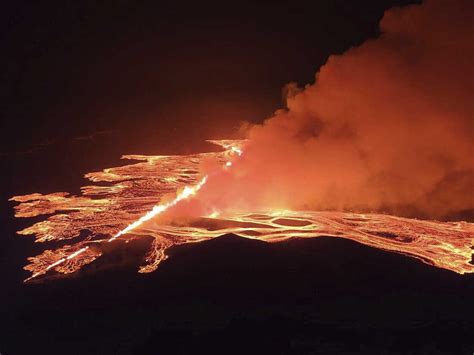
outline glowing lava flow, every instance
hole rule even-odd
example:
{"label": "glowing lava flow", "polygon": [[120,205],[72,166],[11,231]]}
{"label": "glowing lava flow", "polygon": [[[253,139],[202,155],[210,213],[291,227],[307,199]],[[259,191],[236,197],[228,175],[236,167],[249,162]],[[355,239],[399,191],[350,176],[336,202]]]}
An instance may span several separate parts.
{"label": "glowing lava flow", "polygon": [[[101,248],[92,246],[113,241],[122,236],[133,231],[129,238],[152,237],[152,243],[139,272],[152,272],[166,257],[166,251],[170,246],[207,240],[228,233],[234,233],[246,238],[256,239],[268,242],[277,242],[293,238],[311,238],[325,236],[344,238],[373,247],[410,256],[432,265],[462,274],[474,272],[474,266],[471,262],[474,240],[474,224],[465,222],[447,222],[425,221],[378,214],[363,214],[336,212],[296,211],[256,211],[245,213],[214,211],[208,216],[195,219],[185,225],[161,224],[154,218],[171,207],[197,193],[207,181],[207,177],[200,177],[199,166],[204,159],[215,159],[223,169],[234,168],[233,158],[242,155],[242,141],[223,140],[210,142],[222,146],[224,151],[180,156],[151,156],[129,155],[122,158],[139,161],[132,164],[87,174],[86,178],[93,182],[105,182],[109,185],[90,185],[82,187],[82,196],[70,196],[63,192],[44,195],[38,193],[10,198],[20,204],[15,207],[17,217],[32,217],[40,215],[50,215],[46,219],[18,232],[23,235],[36,235],[36,241],[41,243],[70,242],[63,246],[47,250],[36,256],[28,258],[29,264],[24,268],[33,274],[26,281],[53,271],[63,275],[75,272],[98,258],[105,252]],[[169,194],[177,194],[170,202],[163,203],[163,197]]]}
{"label": "glowing lava flow", "polygon": [[111,242],[121,236],[135,229],[147,221],[170,208],[175,205],[180,201],[185,199],[195,194],[205,184],[207,180],[207,176],[205,176],[198,184],[192,187],[186,186],[183,191],[179,193],[175,199],[168,203],[158,205],[154,206],[152,210],[139,219],[132,223],[109,239],[108,242]]}
{"label": "glowing lava flow", "polygon": [[[187,186],[179,193],[175,199],[170,202],[154,206],[152,210],[117,233],[114,236],[107,240],[107,242],[111,242],[123,235],[137,228],[147,221],[158,215],[183,200],[195,194],[207,182],[207,176],[205,176],[198,184],[192,187]],[[28,281],[45,273],[51,269],[54,268],[67,261],[76,258],[89,249],[89,246],[86,246],[73,253],[54,262],[48,266],[46,268],[35,273],[24,281]]]}
{"label": "glowing lava flow", "polygon": [[66,257],[60,259],[48,266],[43,270],[41,270],[35,273],[30,277],[24,280],[28,281],[45,273],[51,269],[60,265],[68,260],[71,260],[77,257],[84,252],[90,248],[86,246],[73,253]]}

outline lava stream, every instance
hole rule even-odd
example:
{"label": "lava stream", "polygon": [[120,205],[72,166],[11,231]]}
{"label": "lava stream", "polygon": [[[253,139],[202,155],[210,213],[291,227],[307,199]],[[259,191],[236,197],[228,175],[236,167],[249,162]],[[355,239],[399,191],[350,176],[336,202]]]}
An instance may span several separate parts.
{"label": "lava stream", "polygon": [[[207,177],[200,176],[199,167],[204,159],[215,158],[223,169],[234,168],[233,160],[242,154],[243,141],[210,141],[223,147],[223,151],[179,156],[151,156],[129,155],[122,158],[139,161],[136,163],[87,174],[86,178],[93,182],[107,182],[108,186],[90,185],[82,187],[82,196],[71,196],[63,192],[44,195],[39,193],[12,197],[11,201],[20,202],[15,208],[17,217],[32,217],[40,215],[50,215],[45,219],[19,232],[23,235],[35,235],[37,242],[54,244],[59,241],[68,242],[64,246],[46,250],[37,256],[28,258],[30,263],[24,268],[33,274],[27,280],[55,271],[64,274],[75,272],[100,257],[104,251],[91,245],[111,242],[124,235],[133,231],[129,238],[146,236],[154,238],[139,272],[150,272],[155,270],[166,257],[166,251],[170,246],[206,240],[228,233],[234,233],[246,238],[257,239],[268,242],[277,242],[293,238],[312,238],[322,236],[346,238],[369,246],[410,256],[432,265],[462,274],[474,272],[474,266],[471,262],[474,240],[474,224],[465,222],[440,222],[411,219],[379,214],[365,214],[333,212],[271,210],[242,213],[220,213],[216,211],[206,217],[198,218],[184,226],[153,223],[156,216],[173,206],[197,193],[207,181]],[[177,196],[168,203],[162,202],[163,197],[173,192]]]}

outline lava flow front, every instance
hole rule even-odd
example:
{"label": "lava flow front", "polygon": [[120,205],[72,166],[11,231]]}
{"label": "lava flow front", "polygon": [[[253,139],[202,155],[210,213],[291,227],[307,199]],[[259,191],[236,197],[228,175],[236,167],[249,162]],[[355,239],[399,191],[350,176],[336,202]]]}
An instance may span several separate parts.
{"label": "lava flow front", "polygon": [[140,161],[137,163],[87,174],[86,178],[93,182],[107,182],[107,186],[91,185],[82,187],[82,196],[72,196],[63,192],[44,195],[39,193],[12,197],[12,201],[21,202],[15,208],[17,217],[34,217],[40,215],[51,216],[18,233],[24,235],[34,234],[37,242],[63,244],[28,259],[30,263],[24,268],[33,274],[27,280],[41,276],[53,271],[64,274],[72,273],[100,257],[104,251],[101,244],[114,242],[119,237],[136,238],[148,236],[153,238],[150,250],[138,272],[150,272],[155,270],[166,257],[166,250],[174,245],[203,241],[228,233],[233,233],[246,238],[258,239],[267,242],[277,242],[293,238],[310,238],[324,236],[345,238],[373,247],[414,257],[426,263],[462,274],[474,272],[474,266],[471,262],[474,239],[474,224],[465,222],[441,222],[410,219],[380,214],[358,214],[354,213],[275,210],[240,212],[235,213],[214,211],[208,215],[190,220],[185,225],[173,223],[162,223],[154,218],[184,200],[196,195],[209,178],[199,173],[199,167],[203,160],[211,158],[217,160],[221,169],[234,169],[233,161],[242,154],[242,141],[223,140],[210,142],[223,146],[223,151],[182,156],[153,156],[127,155],[122,158]]}

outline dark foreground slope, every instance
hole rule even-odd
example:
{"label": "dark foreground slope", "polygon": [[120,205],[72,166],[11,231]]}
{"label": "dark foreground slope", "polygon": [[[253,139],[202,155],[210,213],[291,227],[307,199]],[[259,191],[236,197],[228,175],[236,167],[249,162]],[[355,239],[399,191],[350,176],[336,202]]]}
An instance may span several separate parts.
{"label": "dark foreground slope", "polygon": [[125,254],[109,256],[106,265],[113,259],[119,265],[112,269],[101,269],[101,265],[89,267],[73,277],[29,285],[17,285],[10,290],[2,307],[2,332],[0,338],[1,354],[46,354],[59,353],[82,354],[140,354],[201,353],[238,354],[248,353],[293,354],[401,354],[470,354],[474,351],[473,322],[474,276],[463,276],[429,266],[410,258],[377,250],[344,239],[324,238],[294,241],[272,245],[228,235],[206,242],[172,249],[170,258],[154,274],[138,275],[135,268],[143,245],[131,242]]}

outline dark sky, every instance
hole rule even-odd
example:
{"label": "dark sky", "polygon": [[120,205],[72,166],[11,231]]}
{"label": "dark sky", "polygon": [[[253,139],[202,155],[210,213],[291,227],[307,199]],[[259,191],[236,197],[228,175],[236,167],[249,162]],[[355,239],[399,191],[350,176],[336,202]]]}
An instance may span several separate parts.
{"label": "dark sky", "polygon": [[222,138],[232,136],[242,120],[261,121],[281,105],[281,89],[286,82],[295,81],[301,84],[313,82],[314,74],[331,53],[339,53],[377,34],[377,23],[386,8],[410,2],[390,0],[362,1],[321,0],[317,1],[275,1],[205,2],[109,1],[105,2],[89,1],[10,2],[2,8],[0,33],[2,37],[1,81],[2,127],[1,153],[21,152],[39,144],[106,131],[115,155],[131,152],[160,153],[166,145],[172,150],[184,151],[182,146],[190,146],[206,138]]}

